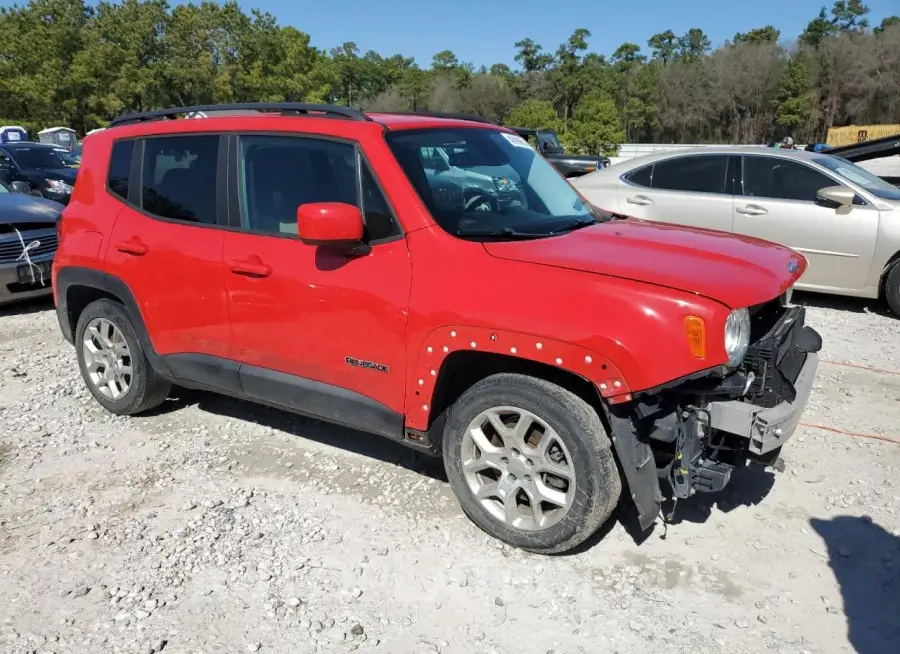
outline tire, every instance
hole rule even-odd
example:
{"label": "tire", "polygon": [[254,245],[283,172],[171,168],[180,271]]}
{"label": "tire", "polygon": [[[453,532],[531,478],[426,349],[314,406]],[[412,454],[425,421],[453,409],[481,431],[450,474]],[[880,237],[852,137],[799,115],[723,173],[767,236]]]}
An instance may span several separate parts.
{"label": "tire", "polygon": [[[150,363],[142,347],[133,324],[124,307],[120,303],[107,299],[100,299],[89,304],[81,313],[76,326],[75,339],[76,351],[81,374],[89,390],[96,400],[108,411],[117,415],[135,415],[157,407],[165,400],[171,390],[171,384],[160,376]],[[128,389],[117,398],[103,392],[100,385],[93,380],[86,352],[85,339],[88,327],[97,325],[96,321],[105,321],[113,326],[121,335],[127,348],[128,355],[119,359],[130,364],[130,374],[125,377],[128,381]]]}
{"label": "tire", "polygon": [[[622,487],[610,440],[595,410],[576,395],[552,383],[526,375],[502,373],[491,376],[470,387],[449,410],[443,433],[443,461],[450,484],[465,514],[482,530],[505,543],[529,552],[547,554],[561,553],[575,548],[593,535],[610,516],[619,499]],[[512,509],[500,496],[485,498],[494,488],[500,489],[504,483],[522,485]],[[511,422],[516,411],[532,420],[539,429],[530,431],[525,443],[514,434],[519,421]],[[549,488],[554,498],[569,497],[564,509],[555,508],[563,503],[540,503],[542,518],[538,523],[533,498],[544,496]],[[556,490],[563,479],[540,471],[563,470],[574,482],[574,487],[563,483],[567,491]],[[488,451],[487,442],[471,435],[490,433],[494,443],[504,442],[503,449]],[[550,456],[542,458],[538,453],[546,438],[550,444]],[[484,429],[470,431],[471,424],[481,424],[486,411],[488,416]],[[492,428],[498,415],[503,421],[503,432]],[[508,441],[522,445],[510,450]],[[479,500],[472,485],[484,494]],[[553,455],[564,460],[565,464],[553,460]],[[472,447],[476,440],[486,447]],[[473,474],[472,470],[479,467],[484,470]],[[492,466],[496,461],[501,467],[495,470]]]}
{"label": "tire", "polygon": [[896,316],[900,317],[900,263],[894,263],[885,277],[883,290],[885,298],[891,310]]}

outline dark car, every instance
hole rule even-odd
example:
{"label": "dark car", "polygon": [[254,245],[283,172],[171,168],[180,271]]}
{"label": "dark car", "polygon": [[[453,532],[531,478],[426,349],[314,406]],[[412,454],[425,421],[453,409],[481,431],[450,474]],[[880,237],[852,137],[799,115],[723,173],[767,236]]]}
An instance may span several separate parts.
{"label": "dark car", "polygon": [[15,301],[51,294],[51,265],[57,246],[57,221],[64,207],[60,203],[23,193],[15,193],[8,184],[0,183],[0,306]]}
{"label": "dark car", "polygon": [[10,184],[14,182],[26,182],[31,188],[31,193],[65,205],[69,202],[76,177],[77,171],[58,150],[58,146],[32,142],[19,142],[0,144],[0,181]]}
{"label": "dark car", "polygon": [[[824,151],[831,155],[840,157],[854,163],[896,156],[900,156],[900,133],[890,136],[843,146],[829,148]],[[900,175],[889,174],[879,176],[895,186],[900,186]]]}
{"label": "dark car", "polygon": [[610,159],[604,156],[584,155],[577,155],[566,153],[555,131],[546,129],[542,130],[527,128],[511,127],[515,132],[534,145],[539,152],[567,178],[580,176],[610,165]]}

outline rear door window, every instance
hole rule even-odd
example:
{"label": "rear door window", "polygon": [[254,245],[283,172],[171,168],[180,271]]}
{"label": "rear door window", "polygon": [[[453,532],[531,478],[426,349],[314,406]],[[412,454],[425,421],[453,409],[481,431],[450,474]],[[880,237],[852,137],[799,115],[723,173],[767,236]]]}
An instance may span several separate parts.
{"label": "rear door window", "polygon": [[220,136],[203,134],[168,137],[152,137],[144,140],[143,169],[141,188],[141,205],[143,210],[158,217],[173,220],[212,225],[217,224],[217,173]]}
{"label": "rear door window", "polygon": [[724,155],[692,155],[663,160],[655,163],[652,170],[652,188],[659,190],[678,191],[698,193],[730,194],[731,192],[727,177],[728,173],[728,157]]}

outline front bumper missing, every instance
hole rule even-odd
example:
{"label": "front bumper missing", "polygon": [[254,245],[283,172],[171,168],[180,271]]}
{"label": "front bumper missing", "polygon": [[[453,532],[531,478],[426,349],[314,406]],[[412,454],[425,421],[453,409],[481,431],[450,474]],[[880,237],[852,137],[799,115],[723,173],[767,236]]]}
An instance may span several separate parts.
{"label": "front bumper missing", "polygon": [[761,455],[766,454],[782,446],[794,433],[807,403],[815,378],[819,360],[817,352],[809,352],[794,385],[796,395],[792,402],[785,401],[771,408],[764,408],[751,403],[738,400],[716,401],[710,402],[707,408],[709,415],[709,425],[712,429],[726,432],[749,439],[748,449],[752,454]]}

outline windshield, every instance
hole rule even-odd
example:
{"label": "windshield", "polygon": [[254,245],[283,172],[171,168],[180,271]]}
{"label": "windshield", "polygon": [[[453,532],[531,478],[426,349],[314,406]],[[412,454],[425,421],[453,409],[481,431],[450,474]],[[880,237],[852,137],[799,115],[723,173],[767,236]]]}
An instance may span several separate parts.
{"label": "windshield", "polygon": [[55,149],[67,166],[74,167],[78,167],[80,162],[80,158],[67,150],[63,149]]}
{"label": "windshield", "polygon": [[562,147],[556,134],[552,132],[538,132],[538,140],[543,143],[545,148],[556,151],[562,151]]}
{"label": "windshield", "polygon": [[860,186],[877,197],[885,200],[900,201],[900,189],[865,169],[843,158],[833,155],[826,155],[814,158],[815,162],[825,167],[846,179]]}
{"label": "windshield", "polygon": [[414,188],[439,225],[449,233],[460,236],[547,236],[595,222],[591,209],[569,183],[520,136],[494,129],[476,128],[454,128],[388,132],[386,137],[388,144]]}
{"label": "windshield", "polygon": [[36,147],[34,148],[17,148],[11,152],[13,158],[20,167],[26,169],[55,169],[64,168],[68,165],[57,150],[51,147]]}

